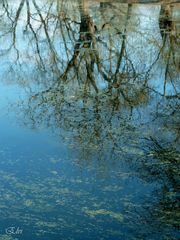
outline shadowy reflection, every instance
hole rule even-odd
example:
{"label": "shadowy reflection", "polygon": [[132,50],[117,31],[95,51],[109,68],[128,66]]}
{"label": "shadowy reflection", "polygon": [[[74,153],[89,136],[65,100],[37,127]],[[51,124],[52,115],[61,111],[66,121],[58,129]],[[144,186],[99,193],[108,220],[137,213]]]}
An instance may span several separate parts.
{"label": "shadowy reflection", "polygon": [[[153,200],[149,202],[149,195],[144,209],[137,209],[142,222],[153,226],[149,231],[154,232],[160,225],[167,236],[169,236],[170,229],[177,228],[178,224],[176,211],[178,206],[178,175],[177,168],[179,157],[179,100],[180,96],[179,81],[180,64],[179,59],[179,15],[176,11],[178,4],[145,5],[137,4],[125,4],[114,2],[68,1],[53,1],[23,0],[14,2],[1,0],[0,25],[5,27],[0,29],[0,57],[2,61],[2,71],[0,75],[5,83],[18,84],[26,91],[26,98],[16,105],[17,114],[19,119],[24,125],[35,129],[42,126],[49,128],[70,147],[75,150],[78,157],[78,166],[87,167],[96,164],[95,169],[102,179],[107,177],[110,169],[116,169],[120,161],[127,163],[133,174],[146,183],[157,183],[161,185],[158,193],[154,192]],[[137,237],[146,237],[145,233]],[[27,205],[32,203],[26,201]]]}
{"label": "shadowy reflection", "polygon": [[[70,4],[56,2],[44,4],[34,0],[31,2],[23,0],[15,3],[8,4],[5,0],[2,5],[2,10],[3,19],[9,23],[9,27],[1,35],[1,40],[8,39],[8,44],[1,52],[10,54],[10,58],[15,58],[19,69],[21,63],[25,64],[30,58],[33,69],[45,75],[45,78],[53,79],[53,87],[63,82],[70,84],[75,84],[77,88],[84,88],[84,92],[91,88],[97,92],[104,88],[109,88],[110,93],[115,89],[118,95],[122,95],[128,101],[126,85],[134,86],[139,84],[140,91],[148,87],[148,82],[151,78],[157,64],[164,70],[161,76],[162,86],[164,86],[163,94],[166,95],[167,90],[167,82],[170,81],[176,95],[178,90],[174,82],[178,75],[174,76],[174,72],[179,73],[178,44],[179,29],[176,29],[176,23],[173,18],[174,5],[169,10],[169,5],[162,5],[159,16],[159,6],[151,6],[152,9],[146,9],[147,17],[140,17],[142,9],[139,5],[111,3],[108,9],[105,7],[107,3],[93,4],[89,1],[78,1]],[[153,29],[153,25],[148,31],[144,30],[148,25],[156,24],[159,21],[161,35],[163,39],[163,44],[159,39],[158,26]],[[26,46],[21,46],[21,41],[26,42]],[[151,18],[152,11],[154,12]],[[43,85],[45,81],[43,78]]]}

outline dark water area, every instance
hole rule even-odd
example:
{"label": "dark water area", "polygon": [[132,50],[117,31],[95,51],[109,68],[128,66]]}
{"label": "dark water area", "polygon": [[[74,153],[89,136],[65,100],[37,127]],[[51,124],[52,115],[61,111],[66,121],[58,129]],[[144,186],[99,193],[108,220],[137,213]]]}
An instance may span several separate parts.
{"label": "dark water area", "polygon": [[108,1],[18,0],[0,0],[0,240],[122,240],[175,240],[180,238],[179,231],[180,215],[179,211],[180,111],[180,3],[165,3],[157,1],[136,3],[126,3],[126,1]]}

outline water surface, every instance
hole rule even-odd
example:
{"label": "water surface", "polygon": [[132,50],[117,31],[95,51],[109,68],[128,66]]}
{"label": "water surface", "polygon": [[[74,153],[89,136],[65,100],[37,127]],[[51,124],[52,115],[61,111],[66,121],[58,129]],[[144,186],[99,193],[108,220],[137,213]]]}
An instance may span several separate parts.
{"label": "water surface", "polygon": [[121,3],[117,1],[76,1],[2,0],[0,4],[0,149],[0,240],[48,240],[71,239],[144,240],[179,239],[178,189],[179,183],[178,165],[180,158],[179,150],[180,120],[179,108],[180,90],[180,63],[179,59],[180,39],[180,4],[145,3]]}

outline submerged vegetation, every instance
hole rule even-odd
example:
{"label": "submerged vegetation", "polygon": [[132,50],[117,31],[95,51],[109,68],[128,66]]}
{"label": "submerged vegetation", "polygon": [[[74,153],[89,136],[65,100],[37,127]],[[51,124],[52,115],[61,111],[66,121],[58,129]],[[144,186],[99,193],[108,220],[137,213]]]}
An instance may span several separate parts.
{"label": "submerged vegetation", "polygon": [[[180,123],[179,105],[180,99],[180,53],[180,4],[162,2],[154,4],[121,3],[123,1],[88,1],[20,0],[16,1],[2,0],[0,4],[0,57],[1,61],[0,72],[2,91],[7,90],[8,101],[2,101],[0,108],[6,107],[8,113],[5,122],[9,122],[13,118],[14,125],[3,135],[3,124],[0,130],[5,142],[0,141],[0,239],[11,240],[14,236],[6,234],[5,229],[11,226],[20,226],[23,230],[23,234],[14,237],[25,240],[36,239],[50,240],[63,239],[132,239],[155,240],[178,239],[179,221],[179,171],[180,151],[179,147]],[[36,132],[37,136],[28,135],[27,130],[21,129],[29,129],[30,133]],[[15,134],[14,141],[9,138]],[[17,141],[21,145],[19,149]],[[18,129],[16,134],[14,128]]]}

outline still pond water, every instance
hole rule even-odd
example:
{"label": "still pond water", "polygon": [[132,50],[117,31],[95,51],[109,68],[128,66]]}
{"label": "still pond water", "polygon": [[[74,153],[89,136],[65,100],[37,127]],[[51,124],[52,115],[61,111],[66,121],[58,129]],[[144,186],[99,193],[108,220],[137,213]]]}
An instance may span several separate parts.
{"label": "still pond water", "polygon": [[107,240],[174,240],[179,238],[178,189],[178,165],[180,158],[179,140],[180,132],[180,114],[179,110],[180,96],[180,4],[123,4],[119,2],[44,0],[1,0],[0,5],[0,240],[84,240],[88,239]]}

